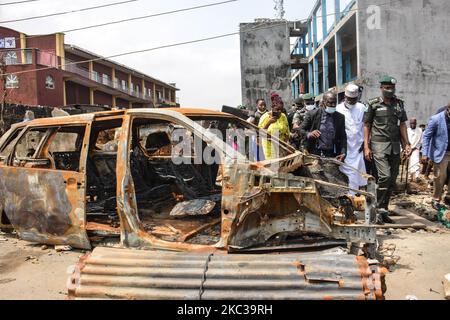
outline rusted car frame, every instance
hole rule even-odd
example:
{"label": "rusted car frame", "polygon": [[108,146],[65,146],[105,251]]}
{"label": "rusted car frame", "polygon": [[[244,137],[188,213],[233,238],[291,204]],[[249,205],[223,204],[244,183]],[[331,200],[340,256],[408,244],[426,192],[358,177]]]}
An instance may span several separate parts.
{"label": "rusted car frame", "polygon": [[[375,194],[373,181],[369,176],[369,190],[365,194],[366,202],[364,221],[347,221],[339,207],[334,206],[321,196],[320,187],[325,186],[345,194],[350,188],[294,173],[314,160],[280,142],[290,153],[282,158],[260,162],[250,162],[223,141],[208,132],[194,120],[209,117],[241,121],[231,116],[218,112],[184,109],[176,110],[137,109],[59,118],[41,119],[26,123],[17,124],[1,139],[0,152],[4,152],[0,159],[0,212],[13,226],[23,239],[35,242],[53,244],[68,244],[78,248],[91,249],[91,243],[88,232],[119,237],[122,246],[180,251],[202,251],[219,250],[232,251],[272,249],[274,245],[265,247],[267,241],[281,234],[283,239],[309,234],[314,234],[355,243],[364,243],[373,247],[376,241],[373,215]],[[133,142],[133,121],[170,122],[190,130],[224,157],[233,156],[223,162],[221,191],[217,193],[216,202],[220,204],[220,212],[215,220],[208,220],[178,235],[175,240],[165,240],[145,228],[141,220],[132,170]],[[86,210],[90,175],[88,162],[93,148],[92,135],[95,127],[101,127],[103,123],[113,123],[118,132],[115,172],[116,178],[115,196],[117,217],[121,225],[115,227],[101,221],[90,221]],[[79,164],[76,171],[56,169],[48,149],[58,131],[70,127],[84,127],[79,153]],[[16,145],[26,133],[35,128],[46,131],[33,155],[26,159],[15,157]],[[220,241],[203,244],[186,241],[209,227],[217,226],[220,221]],[[282,242],[279,246],[291,249],[301,246]],[[278,171],[270,170],[273,164],[278,164]],[[5,154],[4,149],[12,144],[13,148]]]}

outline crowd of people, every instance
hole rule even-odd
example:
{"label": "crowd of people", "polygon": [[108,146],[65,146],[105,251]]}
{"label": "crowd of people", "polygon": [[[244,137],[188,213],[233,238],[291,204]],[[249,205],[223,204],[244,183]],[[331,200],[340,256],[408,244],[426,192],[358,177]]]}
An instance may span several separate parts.
{"label": "crowd of people", "polygon": [[[333,91],[325,92],[317,104],[313,95],[305,94],[295,100],[290,111],[287,111],[281,98],[276,92],[271,94],[271,111],[262,98],[256,101],[257,111],[247,120],[271,134],[277,132],[279,138],[305,153],[327,158],[334,158],[349,166],[341,166],[341,171],[348,176],[350,190],[353,194],[365,187],[367,182],[361,173],[369,173],[375,177],[378,185],[377,194],[377,204],[381,219],[380,223],[394,223],[389,217],[388,206],[399,174],[401,163],[406,164],[410,181],[417,182],[421,173],[428,177],[432,169],[434,173],[434,193],[432,205],[436,210],[440,209],[445,184],[449,184],[448,193],[450,198],[450,145],[447,140],[450,133],[450,105],[440,109],[436,115],[432,117],[428,125],[417,126],[417,119],[411,118],[407,127],[408,118],[403,100],[396,96],[396,79],[390,76],[383,76],[380,80],[381,96],[361,103],[361,89],[358,85],[350,84],[345,88],[345,97],[341,103],[337,104],[337,93]],[[264,158],[269,160],[272,156],[270,142],[263,141]]]}

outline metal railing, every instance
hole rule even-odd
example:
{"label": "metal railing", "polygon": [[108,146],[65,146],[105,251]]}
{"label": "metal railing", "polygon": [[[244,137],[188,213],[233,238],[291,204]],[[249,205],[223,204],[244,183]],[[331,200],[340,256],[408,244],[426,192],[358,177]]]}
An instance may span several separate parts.
{"label": "metal railing", "polygon": [[132,96],[142,99],[148,100],[152,100],[152,98],[149,94],[134,90],[133,88],[126,87],[122,87],[122,83],[117,79],[106,78],[102,76],[96,72],[91,72],[85,68],[80,67],[73,63],[75,62],[68,59],[66,59],[66,71],[68,71],[79,75],[83,77],[99,83]]}

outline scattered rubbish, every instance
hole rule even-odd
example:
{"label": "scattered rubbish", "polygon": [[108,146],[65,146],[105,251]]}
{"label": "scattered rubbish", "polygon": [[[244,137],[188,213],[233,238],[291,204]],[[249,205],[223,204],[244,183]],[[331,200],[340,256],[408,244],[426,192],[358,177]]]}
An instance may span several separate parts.
{"label": "scattered rubbish", "polygon": [[442,206],[437,215],[438,221],[442,224],[447,228],[450,228],[450,211],[449,209],[448,211],[446,206]]}
{"label": "scattered rubbish", "polygon": [[209,214],[214,208],[216,204],[214,201],[198,199],[198,200],[185,201],[177,204],[170,212],[170,216],[186,216],[205,215]]}
{"label": "scattered rubbish", "polygon": [[42,245],[41,248],[41,250],[47,250],[48,248],[48,246],[46,245]]}
{"label": "scattered rubbish", "polygon": [[380,246],[378,250],[380,255],[382,256],[382,265],[389,269],[390,271],[394,271],[391,268],[395,266],[398,262],[400,259],[400,257],[394,255],[396,249],[396,245],[395,244],[391,244],[385,243]]}
{"label": "scattered rubbish", "polygon": [[432,289],[431,287],[429,290],[429,291],[434,293],[441,294],[441,293],[437,291]]}
{"label": "scattered rubbish", "polygon": [[26,261],[31,261],[32,264],[37,264],[39,263],[39,259],[35,256],[27,256],[25,260]]}
{"label": "scattered rubbish", "polygon": [[5,242],[9,240],[6,238],[2,238],[4,237],[0,238],[0,241],[5,241]]}
{"label": "scattered rubbish", "polygon": [[405,299],[408,300],[419,300],[416,296],[412,295],[407,295]]}
{"label": "scattered rubbish", "polygon": [[6,278],[8,279],[0,279],[0,284],[6,284],[14,281],[17,279],[10,278]]}
{"label": "scattered rubbish", "polygon": [[448,300],[450,300],[450,273],[446,275],[445,274],[444,281],[444,288],[445,298]]}
{"label": "scattered rubbish", "polygon": [[55,251],[58,252],[72,251],[73,248],[71,246],[67,245],[56,245],[55,247]]}

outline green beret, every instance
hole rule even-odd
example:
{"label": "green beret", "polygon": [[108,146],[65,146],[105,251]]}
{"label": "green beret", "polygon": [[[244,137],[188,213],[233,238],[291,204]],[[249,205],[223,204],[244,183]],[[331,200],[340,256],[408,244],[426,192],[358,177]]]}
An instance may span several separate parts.
{"label": "green beret", "polygon": [[380,84],[384,84],[395,85],[397,84],[397,80],[394,78],[390,76],[386,75],[384,76],[380,79]]}
{"label": "green beret", "polygon": [[301,98],[306,101],[310,100],[314,100],[314,96],[313,95],[309,93],[306,93],[302,95]]}

